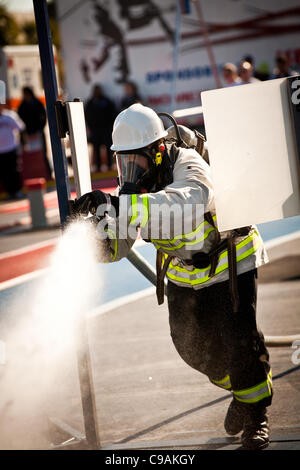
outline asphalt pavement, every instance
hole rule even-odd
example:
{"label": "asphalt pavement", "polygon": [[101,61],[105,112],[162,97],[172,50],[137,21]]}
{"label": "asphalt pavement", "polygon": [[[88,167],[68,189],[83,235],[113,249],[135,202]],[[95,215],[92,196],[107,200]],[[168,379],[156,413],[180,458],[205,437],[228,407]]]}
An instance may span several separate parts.
{"label": "asphalt pavement", "polygon": [[[239,438],[233,438],[226,435],[222,424],[232,395],[213,386],[206,377],[186,365],[180,358],[174,348],[169,333],[167,305],[158,306],[154,294],[138,296],[133,296],[130,301],[105,311],[101,307],[88,318],[88,326],[101,449],[240,449]],[[62,440],[60,433],[55,437],[49,425],[49,418],[72,430],[79,438],[84,436],[84,428],[75,351],[71,348],[66,350],[57,367],[57,375],[48,374],[48,385],[45,396],[32,400],[33,380],[23,381],[12,373],[18,369],[10,359],[12,346],[8,342],[7,361],[0,366],[0,380],[11,373],[15,380],[14,390],[2,388],[0,407],[0,449],[47,449],[52,444],[59,444]],[[267,251],[272,262],[259,269],[258,310],[258,324],[266,336],[300,334],[299,316],[300,296],[300,237],[287,242],[280,244]],[[274,399],[269,411],[271,430],[271,444],[268,449],[300,449],[300,358],[299,345],[294,343],[294,347],[269,348],[274,380]],[[56,240],[60,233],[56,191],[49,191],[45,196],[45,205],[49,226],[43,229],[33,229],[30,224],[30,209],[27,200],[0,203],[0,253],[4,256],[2,268],[15,262],[20,270],[20,257],[4,258],[7,252],[14,253],[34,244],[38,245]],[[17,329],[22,320],[22,312],[18,311],[16,315],[6,316],[2,311],[1,322],[2,338],[6,338]],[[22,367],[31,378],[33,364],[21,361]],[[32,269],[32,265],[27,261],[33,257],[30,251],[26,256],[24,271]],[[44,251],[35,249],[36,257],[40,256]],[[41,378],[47,376],[47,372],[40,370]],[[42,365],[37,361],[34,366],[38,368]],[[103,184],[109,188],[111,182]]]}
{"label": "asphalt pavement", "polygon": [[[158,306],[154,295],[150,294],[136,299],[105,312],[100,309],[87,319],[100,441],[101,449],[195,449],[232,450],[240,448],[239,437],[233,438],[226,435],[223,424],[231,394],[213,386],[205,376],[187,366],[179,357],[172,343],[169,333],[167,305]],[[0,405],[0,449],[48,449],[51,443],[60,444],[60,439],[49,432],[49,416],[71,429],[80,436],[84,436],[84,429],[75,351],[71,348],[66,351],[54,374],[48,374],[46,368],[38,371],[41,380],[47,377],[51,382],[51,386],[43,396],[39,396],[34,402],[29,398],[35,383],[16,379],[14,390],[2,390]],[[269,249],[271,263],[259,269],[258,308],[258,324],[266,336],[300,334],[299,316],[300,296],[300,238]],[[274,381],[274,399],[269,411],[271,430],[271,443],[268,450],[300,450],[300,361],[299,344],[294,347],[269,348]],[[1,319],[1,326],[6,335],[17,328],[22,312],[18,312],[14,317]],[[15,369],[15,364],[8,360],[5,365],[0,365],[0,380]],[[34,365],[24,361],[22,372],[29,377]],[[36,240],[50,234],[56,235],[55,230],[36,232]],[[2,234],[7,241],[6,247],[13,247],[13,234]],[[18,241],[22,238],[24,242],[32,236],[22,232]]]}

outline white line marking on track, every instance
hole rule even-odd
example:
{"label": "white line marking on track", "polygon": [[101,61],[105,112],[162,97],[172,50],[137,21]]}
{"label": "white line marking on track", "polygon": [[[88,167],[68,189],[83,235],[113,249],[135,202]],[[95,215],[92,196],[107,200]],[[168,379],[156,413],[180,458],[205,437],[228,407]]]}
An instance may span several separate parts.
{"label": "white line marking on track", "polygon": [[45,241],[30,245],[17,249],[9,251],[4,253],[0,253],[0,260],[17,256],[21,255],[35,251],[37,251],[46,247],[50,247],[55,245],[57,242],[57,238],[52,238],[54,239],[45,240]]}
{"label": "white line marking on track", "polygon": [[284,243],[291,241],[300,237],[300,231],[296,231],[289,234],[278,237],[275,238],[265,242],[264,243],[266,249],[270,249]]}
{"label": "white line marking on track", "polygon": [[47,268],[43,269],[41,269],[16,277],[0,283],[0,291],[8,289],[27,282],[36,279],[47,271]]}

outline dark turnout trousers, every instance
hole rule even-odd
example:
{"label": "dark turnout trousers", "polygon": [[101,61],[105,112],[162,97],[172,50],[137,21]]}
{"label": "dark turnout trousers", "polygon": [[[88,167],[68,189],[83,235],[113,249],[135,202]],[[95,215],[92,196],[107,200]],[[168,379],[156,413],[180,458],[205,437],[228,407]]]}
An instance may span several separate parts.
{"label": "dark turnout trousers", "polygon": [[180,287],[169,281],[168,286],[168,296],[169,318],[172,340],[179,354],[187,364],[206,375],[214,384],[227,390],[231,390],[236,399],[247,406],[252,405],[263,407],[271,404],[272,396],[272,382],[269,355],[265,345],[263,334],[257,329],[256,315],[257,271],[253,270],[238,276],[239,308],[238,313],[233,313],[228,281],[217,283],[206,288],[195,290],[190,288]]}

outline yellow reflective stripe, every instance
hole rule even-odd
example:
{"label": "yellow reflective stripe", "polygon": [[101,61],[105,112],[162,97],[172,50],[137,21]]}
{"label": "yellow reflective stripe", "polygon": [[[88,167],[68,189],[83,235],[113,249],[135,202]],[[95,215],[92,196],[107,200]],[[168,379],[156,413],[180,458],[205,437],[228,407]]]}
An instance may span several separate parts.
{"label": "yellow reflective stripe", "polygon": [[216,380],[211,380],[214,384],[226,390],[231,389],[231,384],[229,375],[226,375],[223,379],[218,381]]}
{"label": "yellow reflective stripe", "polygon": [[[196,244],[206,239],[207,237],[214,229],[215,228],[211,227],[199,238],[191,241],[187,241],[185,242],[183,241],[177,245],[175,245],[171,247],[161,246],[159,245],[156,247],[157,249],[162,248],[169,251],[174,251],[183,247],[184,246],[191,246]],[[167,242],[170,243],[170,242],[171,241]]]}
{"label": "yellow reflective stripe", "polygon": [[230,381],[230,379],[229,375],[226,375],[224,378],[218,381],[216,380],[212,380],[214,383],[219,384],[224,384],[229,381]]}
{"label": "yellow reflective stripe", "polygon": [[[185,238],[190,238],[197,234],[205,225],[209,225],[210,224],[206,221],[203,221],[195,230],[190,232],[186,234],[180,235],[175,236],[173,239],[167,240],[151,239],[152,242],[156,242],[162,244],[166,243],[167,244],[171,244],[176,241]],[[213,220],[215,221],[216,220],[216,216],[213,216]]]}
{"label": "yellow reflective stripe", "polygon": [[[179,239],[184,238],[190,238],[195,235],[200,231],[201,227],[207,225],[211,225],[206,221],[202,222],[195,230],[190,232],[186,234],[180,235],[175,237],[171,240],[170,241],[172,242]],[[215,217],[214,215],[213,220],[216,220],[216,216]]]}
{"label": "yellow reflective stripe", "polygon": [[143,201],[143,218],[141,223],[141,227],[145,227],[146,223],[147,224],[149,217],[149,205],[148,196],[144,196],[142,197]]}
{"label": "yellow reflective stripe", "polygon": [[[195,274],[206,271],[210,269],[210,265],[204,268],[195,268],[192,270],[188,270],[179,266],[171,264],[173,263],[171,261],[170,266],[170,267],[179,272],[182,272],[187,273],[190,275]],[[218,259],[218,263],[224,258],[227,256],[227,250],[226,250],[220,254]],[[228,263],[224,265],[228,267]],[[221,267],[217,268],[220,269]]]}
{"label": "yellow reflective stripe", "polygon": [[226,390],[228,390],[232,388],[230,383],[226,385],[216,385]]}
{"label": "yellow reflective stripe", "polygon": [[260,238],[260,236],[257,230],[253,230],[255,231],[250,235],[246,236],[248,237],[246,238],[240,242],[236,245],[237,249],[241,248],[246,245],[249,241],[250,239],[254,239],[255,237],[255,236]]}
{"label": "yellow reflective stripe", "polygon": [[[192,279],[188,278],[181,278],[183,277],[176,276],[171,273],[167,271],[167,276],[171,279],[186,283],[193,285],[195,285],[200,284],[206,282],[210,279],[209,274],[208,275],[203,277],[203,278]],[[220,273],[227,269],[228,267],[228,263],[226,263],[219,268],[215,270],[215,275]],[[209,273],[210,268],[210,264],[208,267],[201,270],[203,271],[207,270]],[[174,267],[175,270],[178,267]],[[200,271],[199,269],[198,272]]]}
{"label": "yellow reflective stripe", "polygon": [[256,386],[240,391],[233,391],[234,396],[238,401],[246,403],[255,403],[263,399],[263,398],[270,397],[272,393],[272,387],[271,370],[267,376],[267,380],[263,382]]}
{"label": "yellow reflective stripe", "polygon": [[187,234],[179,235],[173,238],[174,239],[162,240],[156,239],[152,239],[153,242],[162,243],[168,243],[172,244],[174,242],[183,238],[189,238],[197,234],[205,225],[209,225],[208,222],[204,221],[193,231]]}
{"label": "yellow reflective stripe", "polygon": [[262,240],[260,236],[257,236],[257,243],[250,248],[245,252],[238,256],[237,257],[237,262],[242,261],[240,260],[244,259],[256,251],[262,243]]}
{"label": "yellow reflective stripe", "polygon": [[137,196],[138,195],[135,194],[131,195],[131,199],[132,215],[130,221],[130,225],[135,223],[136,220],[138,215],[137,204]]}
{"label": "yellow reflective stripe", "polygon": [[[241,248],[251,241],[257,239],[257,243],[250,248],[244,253],[237,257],[237,262],[243,259],[251,254],[256,251],[261,244],[262,240],[258,233],[254,232],[253,234],[236,246]],[[174,280],[187,284],[194,285],[200,284],[206,282],[210,279],[209,275],[205,276],[201,278],[193,279],[180,277],[173,274],[167,271],[167,277]],[[190,271],[184,268],[178,266],[174,266],[171,261],[169,268],[173,269],[178,272],[182,272],[187,274],[190,276],[198,273],[207,271],[209,274],[210,266],[200,269],[196,268]],[[228,261],[222,265],[216,268],[215,275],[220,273],[224,271],[228,268]],[[218,265],[222,259],[227,256],[227,250],[223,251],[218,258]]]}
{"label": "yellow reflective stripe", "polygon": [[109,229],[106,230],[106,231],[110,240],[114,240],[115,241],[114,248],[114,254],[110,253],[111,259],[111,261],[114,261],[116,259],[117,253],[117,248],[118,246],[116,234],[113,230]]}
{"label": "yellow reflective stripe", "polygon": [[235,397],[236,399],[237,400],[244,403],[256,403],[264,398],[270,397],[271,395],[272,394],[268,391],[262,394],[257,397],[252,398],[244,399],[237,397]]}
{"label": "yellow reflective stripe", "polygon": [[269,383],[272,384],[272,375],[271,370],[270,370],[267,376],[267,379],[259,384],[255,386],[251,387],[247,389],[244,389],[240,391],[234,391],[235,395],[241,396],[242,395],[247,395],[255,392],[258,391],[264,387]]}
{"label": "yellow reflective stripe", "polygon": [[[134,195],[131,195],[131,203],[132,213],[131,218],[129,224],[133,225],[137,223],[138,215],[139,215],[138,208],[138,197],[136,194],[132,194]],[[143,195],[142,198],[142,206],[143,216],[142,221],[140,225],[143,227],[147,224],[149,217],[149,211],[148,204],[149,206],[148,197]]]}
{"label": "yellow reflective stripe", "polygon": [[[182,283],[189,284],[193,285],[194,284],[193,280],[189,279],[190,278],[185,278],[179,277],[174,275],[168,271],[167,272],[167,277],[174,280],[180,281]],[[205,282],[204,280],[201,282]],[[206,278],[205,280],[207,280]]]}

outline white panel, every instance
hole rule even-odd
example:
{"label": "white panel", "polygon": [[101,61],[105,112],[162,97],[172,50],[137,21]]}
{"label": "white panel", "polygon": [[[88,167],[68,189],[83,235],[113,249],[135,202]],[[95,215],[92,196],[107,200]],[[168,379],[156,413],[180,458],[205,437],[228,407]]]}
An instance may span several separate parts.
{"label": "white panel", "polygon": [[210,162],[215,191],[217,218],[219,230],[222,231],[253,224],[299,215],[300,211],[299,170],[288,97],[287,79],[283,78],[255,84],[244,85],[203,92],[202,101]]}
{"label": "white panel", "polygon": [[74,173],[74,178],[77,197],[78,197],[92,190],[91,183],[89,156],[87,141],[85,120],[83,104],[82,102],[66,102],[67,115],[70,133],[70,145],[71,149],[72,165]]}

